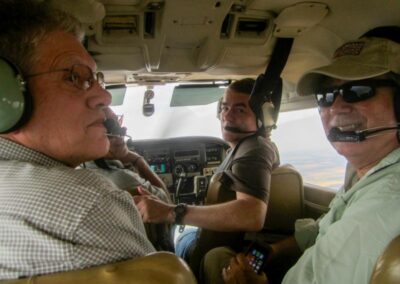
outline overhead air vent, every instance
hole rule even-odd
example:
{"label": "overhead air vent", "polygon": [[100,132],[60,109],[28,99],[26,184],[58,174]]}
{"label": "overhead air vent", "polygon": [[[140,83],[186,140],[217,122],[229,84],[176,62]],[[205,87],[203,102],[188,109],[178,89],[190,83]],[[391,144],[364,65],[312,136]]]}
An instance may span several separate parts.
{"label": "overhead air vent", "polygon": [[155,34],[155,24],[156,16],[155,12],[145,12],[144,17],[144,37],[147,38],[154,38]]}
{"label": "overhead air vent", "polygon": [[137,35],[138,33],[137,26],[138,28],[138,19],[137,15],[114,15],[110,16],[106,16],[104,19],[103,24],[103,29],[105,33],[109,33],[117,31],[123,33],[133,34]]}
{"label": "overhead air vent", "polygon": [[249,37],[251,38],[255,37],[259,37],[265,34],[268,28],[269,24],[269,19],[264,19],[244,18],[240,18],[237,23],[236,30],[236,36],[239,37]]}
{"label": "overhead air vent", "polygon": [[149,2],[146,7],[148,10],[155,11],[161,10],[162,6],[163,8],[164,3],[160,2]]}
{"label": "overhead air vent", "polygon": [[146,7],[146,10],[144,14],[144,37],[147,38],[153,38],[155,37],[156,23],[157,13],[159,13],[165,4],[162,2],[157,2],[160,0],[156,0],[158,1],[149,2]]}

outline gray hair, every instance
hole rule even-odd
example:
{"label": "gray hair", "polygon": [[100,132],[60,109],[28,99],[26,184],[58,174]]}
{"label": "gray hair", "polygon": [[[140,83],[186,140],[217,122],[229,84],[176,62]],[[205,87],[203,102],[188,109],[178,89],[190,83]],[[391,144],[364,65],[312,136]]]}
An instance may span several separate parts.
{"label": "gray hair", "polygon": [[78,40],[82,41],[84,34],[81,24],[75,17],[53,7],[46,1],[41,2],[33,0],[0,0],[0,56],[5,58],[11,61],[18,66],[24,75],[31,73],[32,66],[38,61],[35,58],[37,46],[50,32],[63,31],[73,34]]}

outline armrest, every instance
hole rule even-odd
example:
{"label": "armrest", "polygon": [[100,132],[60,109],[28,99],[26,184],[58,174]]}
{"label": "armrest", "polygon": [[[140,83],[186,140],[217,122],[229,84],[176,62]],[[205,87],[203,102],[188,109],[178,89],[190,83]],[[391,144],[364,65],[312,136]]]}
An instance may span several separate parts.
{"label": "armrest", "polygon": [[374,269],[370,280],[370,284],[380,284],[378,283],[392,284],[399,283],[400,279],[400,235],[392,240],[378,259]]}
{"label": "armrest", "polygon": [[190,284],[197,283],[193,274],[185,262],[174,254],[167,252],[156,252],[140,258],[109,264],[84,269],[80,270],[70,271],[31,277],[17,280],[1,281],[2,284],[21,284],[25,283],[34,284],[48,284],[53,283],[64,284],[87,283],[107,284],[122,283],[128,284],[132,283],[136,284],[161,283]]}

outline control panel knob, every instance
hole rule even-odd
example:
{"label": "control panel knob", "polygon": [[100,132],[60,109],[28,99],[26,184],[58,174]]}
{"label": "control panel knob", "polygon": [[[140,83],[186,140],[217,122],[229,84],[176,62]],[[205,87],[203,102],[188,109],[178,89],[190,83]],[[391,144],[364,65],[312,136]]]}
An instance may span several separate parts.
{"label": "control panel knob", "polygon": [[195,164],[190,164],[187,166],[188,172],[190,172],[191,173],[196,171],[197,169],[197,165]]}
{"label": "control panel knob", "polygon": [[185,174],[185,169],[183,165],[179,164],[178,164],[175,166],[173,171],[176,176],[181,176]]}

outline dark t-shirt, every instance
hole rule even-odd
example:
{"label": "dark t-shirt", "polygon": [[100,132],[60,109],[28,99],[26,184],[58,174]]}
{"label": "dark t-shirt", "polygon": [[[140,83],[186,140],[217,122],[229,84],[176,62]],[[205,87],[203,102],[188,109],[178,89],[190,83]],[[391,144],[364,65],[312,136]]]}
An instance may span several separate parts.
{"label": "dark t-shirt", "polygon": [[255,197],[267,203],[268,201],[271,177],[271,171],[279,165],[279,156],[277,147],[270,139],[257,135],[252,135],[244,138],[237,144],[235,148],[230,151],[228,155],[218,169],[216,174],[224,172],[221,183],[224,189],[232,191],[245,193]]}
{"label": "dark t-shirt", "polygon": [[[271,175],[273,169],[279,165],[279,157],[277,147],[272,143],[270,139],[254,134],[244,138],[230,151],[212,179],[208,189],[207,198],[207,203],[210,204],[222,203],[236,199],[236,192],[242,192],[248,194],[268,203]],[[244,232],[220,232],[204,229],[199,230],[196,238],[196,242],[191,242],[185,258],[194,272],[196,273],[202,259],[206,252],[215,247],[222,246],[228,246],[240,250],[243,244]]]}

